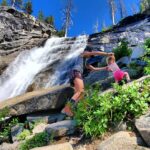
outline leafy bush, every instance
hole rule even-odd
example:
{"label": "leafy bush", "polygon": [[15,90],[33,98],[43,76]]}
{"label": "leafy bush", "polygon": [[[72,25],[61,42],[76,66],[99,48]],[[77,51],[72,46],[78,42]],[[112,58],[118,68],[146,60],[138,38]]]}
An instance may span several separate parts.
{"label": "leafy bush", "polygon": [[128,42],[124,39],[122,40],[121,41],[118,45],[117,48],[114,48],[113,51],[115,55],[116,59],[117,60],[118,60],[123,57],[126,56],[131,56],[132,52],[132,49],[128,48]]}
{"label": "leafy bush", "polygon": [[148,65],[144,68],[144,72],[146,75],[150,74],[150,38],[146,40],[144,44],[144,48],[146,52],[145,53],[144,60],[147,64]]}
{"label": "leafy bush", "polygon": [[89,90],[87,91],[87,95],[84,100],[79,102],[78,107],[78,108],[75,113],[75,118],[77,121],[79,126],[81,126],[86,134],[92,136],[92,137],[99,136],[106,132],[111,126],[114,123],[120,122],[120,121],[129,119],[139,116],[145,112],[148,108],[148,100],[150,103],[150,88],[147,87],[150,83],[150,79],[146,81],[141,85],[137,84],[132,85],[127,88],[126,89],[120,86],[116,85],[114,87],[116,91],[115,93],[109,93],[102,95],[99,94],[99,90]]}
{"label": "leafy bush", "polygon": [[45,146],[47,145],[50,139],[49,135],[47,134],[49,133],[43,132],[41,133],[39,133],[35,135],[35,136],[30,139],[28,139],[23,143],[20,145],[19,150],[29,150],[33,148]]}
{"label": "leafy bush", "polygon": [[18,119],[17,118],[13,119],[7,126],[6,124],[2,132],[0,132],[0,137],[8,137],[11,131],[11,128],[17,124],[19,123]]}
{"label": "leafy bush", "polygon": [[7,108],[3,108],[5,109],[0,110],[0,121],[3,121],[5,117],[8,117],[9,115],[9,109]]}
{"label": "leafy bush", "polygon": [[24,140],[29,136],[31,135],[30,131],[26,129],[24,129],[17,137],[17,138],[19,141]]}

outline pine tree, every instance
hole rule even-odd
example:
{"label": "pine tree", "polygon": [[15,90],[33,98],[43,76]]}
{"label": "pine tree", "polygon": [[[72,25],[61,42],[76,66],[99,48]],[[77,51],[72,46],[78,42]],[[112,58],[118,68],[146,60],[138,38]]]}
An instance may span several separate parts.
{"label": "pine tree", "polygon": [[123,18],[127,16],[127,12],[126,7],[123,0],[119,0],[119,9],[121,18]]}
{"label": "pine tree", "polygon": [[24,8],[25,12],[28,14],[32,14],[33,11],[32,4],[31,0],[29,0],[25,3]]}
{"label": "pine tree", "polygon": [[44,15],[42,10],[38,12],[38,18],[40,21],[44,21]]}
{"label": "pine tree", "polygon": [[2,0],[1,5],[2,6],[8,6],[7,0]]}
{"label": "pine tree", "polygon": [[66,5],[64,9],[63,10],[63,28],[65,31],[65,37],[67,37],[68,33],[68,31],[70,27],[73,23],[71,18],[73,6],[73,0],[66,0]]}
{"label": "pine tree", "polygon": [[115,0],[108,0],[108,3],[111,17],[112,21],[112,24],[115,25],[116,24],[115,21],[115,15],[117,10],[115,2]]}
{"label": "pine tree", "polygon": [[10,2],[13,8],[14,7],[19,8],[19,9],[23,9],[23,0],[10,0]]}
{"label": "pine tree", "polygon": [[46,16],[45,22],[53,26],[54,26],[54,17],[52,16],[48,16],[47,18]]}

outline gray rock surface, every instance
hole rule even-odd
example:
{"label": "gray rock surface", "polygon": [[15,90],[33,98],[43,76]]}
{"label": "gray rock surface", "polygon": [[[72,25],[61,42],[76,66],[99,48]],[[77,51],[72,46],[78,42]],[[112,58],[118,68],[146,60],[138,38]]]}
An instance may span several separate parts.
{"label": "gray rock surface", "polygon": [[75,129],[76,125],[76,121],[74,120],[64,120],[66,121],[62,121],[48,125],[45,129],[46,132],[51,135],[51,133],[54,137],[58,137],[72,134],[74,133],[76,128]]}
{"label": "gray rock surface", "polygon": [[13,115],[18,115],[27,114],[44,110],[52,110],[57,109],[57,110],[63,107],[64,106],[66,101],[72,96],[74,91],[73,88],[72,88],[67,85],[63,86],[60,86],[51,88],[38,91],[31,92],[17,97],[6,100],[0,103],[0,109],[2,109],[5,107],[10,107],[10,114]]}
{"label": "gray rock surface", "polygon": [[33,135],[37,134],[38,133],[44,132],[46,127],[47,127],[47,124],[43,123],[39,123],[37,126],[36,125],[32,131]]}
{"label": "gray rock surface", "polygon": [[59,114],[50,114],[52,113],[47,114],[43,113],[45,114],[41,114],[37,115],[39,114],[31,115],[27,115],[27,120],[30,122],[35,122],[41,120],[46,123],[53,123],[58,121],[62,121],[65,117],[65,115],[63,114],[57,113]]}
{"label": "gray rock surface", "polygon": [[102,45],[104,48],[104,50],[109,52],[110,51],[117,46],[120,40],[125,38],[129,42],[129,46],[133,51],[131,58],[137,58],[142,55],[144,53],[142,45],[144,42],[144,40],[150,37],[150,17],[149,12],[144,13],[146,14],[137,14],[133,16],[130,16],[124,19],[111,29],[107,31],[106,32],[93,34],[89,36],[89,41],[93,44],[93,48],[95,49],[99,49]]}
{"label": "gray rock surface", "polygon": [[1,145],[0,146],[0,150],[17,150],[19,147],[19,142],[15,142],[12,144],[8,143],[4,143]]}
{"label": "gray rock surface", "polygon": [[18,141],[17,138],[17,137],[23,130],[23,126],[17,125],[11,128],[11,137],[13,142]]}
{"label": "gray rock surface", "polygon": [[62,143],[64,144],[51,145],[43,147],[35,148],[30,150],[73,150],[73,148],[71,144],[69,143]]}
{"label": "gray rock surface", "polygon": [[138,120],[137,118],[135,122],[136,127],[144,140],[149,147],[150,147],[150,109],[149,112],[145,115],[141,116]]}
{"label": "gray rock surface", "polygon": [[39,22],[37,19],[32,16],[29,16],[29,18],[26,14],[15,9],[14,8],[5,6],[6,7],[0,7],[0,58],[2,57],[2,59],[0,59],[0,75],[1,74],[3,70],[7,67],[9,63],[13,61],[16,56],[22,51],[28,49],[28,50],[34,47],[43,45],[44,41],[52,34],[55,32],[55,29],[51,26],[50,25]]}
{"label": "gray rock surface", "polygon": [[123,131],[119,132],[113,135],[112,136],[101,143],[100,144],[97,149],[98,150],[147,150],[150,148],[143,147],[138,145],[138,142],[141,143],[141,139],[139,137],[135,137],[135,136],[128,132],[124,132]]}

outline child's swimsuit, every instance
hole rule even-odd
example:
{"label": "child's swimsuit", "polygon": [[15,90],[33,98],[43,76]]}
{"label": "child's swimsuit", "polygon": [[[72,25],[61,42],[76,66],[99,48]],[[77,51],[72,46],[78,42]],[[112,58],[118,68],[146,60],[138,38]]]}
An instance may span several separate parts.
{"label": "child's swimsuit", "polygon": [[114,64],[108,65],[108,66],[111,70],[113,73],[115,80],[115,81],[119,82],[120,81],[124,78],[125,73],[120,69],[116,63],[112,63]]}

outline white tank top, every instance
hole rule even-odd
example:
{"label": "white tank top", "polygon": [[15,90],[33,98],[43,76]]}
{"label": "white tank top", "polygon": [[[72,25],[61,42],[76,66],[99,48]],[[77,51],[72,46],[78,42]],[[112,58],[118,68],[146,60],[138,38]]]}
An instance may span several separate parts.
{"label": "white tank top", "polygon": [[112,70],[112,72],[118,71],[116,70],[120,70],[120,69],[116,63],[113,63],[107,66]]}

